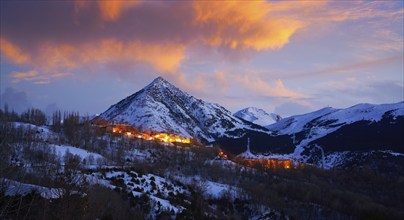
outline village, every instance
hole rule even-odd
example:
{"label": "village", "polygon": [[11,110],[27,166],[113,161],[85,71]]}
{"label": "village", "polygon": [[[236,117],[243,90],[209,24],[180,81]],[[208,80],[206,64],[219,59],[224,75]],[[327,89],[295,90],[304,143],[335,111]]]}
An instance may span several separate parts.
{"label": "village", "polygon": [[[146,131],[141,132],[140,130],[130,125],[119,123],[113,123],[111,124],[103,120],[97,120],[95,125],[100,128],[102,128],[105,132],[115,134],[121,134],[126,136],[145,140],[150,141],[159,141],[165,143],[174,143],[191,144],[191,138],[185,138],[174,134]],[[290,169],[303,168],[304,165],[300,163],[296,165],[293,160],[284,159],[252,158],[245,158],[237,156],[233,157],[229,157],[225,152],[219,149],[218,158],[224,160],[231,160],[239,164],[250,167],[260,167],[266,169]],[[249,145],[248,150],[249,152]]]}
{"label": "village", "polygon": [[109,132],[123,134],[129,137],[133,137],[146,140],[153,141],[153,140],[168,143],[182,143],[187,144],[191,143],[191,139],[190,138],[186,138],[173,134],[154,132],[153,133],[149,132],[141,132],[131,126],[124,124],[118,124],[116,125],[111,125],[107,127],[106,131]]}

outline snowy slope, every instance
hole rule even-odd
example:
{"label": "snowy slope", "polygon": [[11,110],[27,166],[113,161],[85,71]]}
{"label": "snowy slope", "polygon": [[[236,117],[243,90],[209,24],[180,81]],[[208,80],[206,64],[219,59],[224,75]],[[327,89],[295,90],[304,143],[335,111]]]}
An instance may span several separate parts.
{"label": "snowy slope", "polygon": [[263,126],[267,126],[277,122],[282,119],[281,116],[277,115],[278,114],[270,113],[270,114],[261,109],[254,107],[250,107],[243,109],[233,114],[235,116],[259,125]]}
{"label": "snowy slope", "polygon": [[60,156],[60,160],[61,158],[63,161],[64,156],[69,152],[70,154],[79,156],[82,159],[87,159],[87,160],[91,157],[92,157],[94,161],[100,160],[101,159],[105,159],[103,156],[97,153],[87,151],[87,150],[71,146],[65,145],[52,145],[48,145],[53,148],[55,152],[55,154]]}
{"label": "snowy slope", "polygon": [[310,130],[314,136],[314,134],[323,135],[336,130],[342,126],[363,120],[373,122],[379,122],[385,114],[389,112],[395,117],[400,116],[404,116],[404,102],[378,105],[368,104],[360,104],[344,109],[324,108],[317,111],[302,115],[293,116],[283,119],[277,123],[265,127],[272,131],[275,131],[279,134],[292,134],[300,132],[304,130]]}
{"label": "snowy slope", "polygon": [[14,122],[14,124],[16,128],[20,128],[20,127],[24,129],[24,131],[28,131],[30,130],[35,131],[35,135],[36,137],[44,140],[48,140],[57,139],[58,135],[52,131],[46,126],[39,126],[27,123],[21,122]]}
{"label": "snowy slope", "polygon": [[223,107],[217,104],[208,103],[189,95],[174,86],[161,77],[158,77],[150,84],[141,90],[112,106],[106,111],[99,116],[102,118],[111,121],[130,124],[144,130],[174,133],[186,137],[193,137],[200,140],[213,141],[218,137],[227,136],[232,136],[231,132],[238,130],[257,130],[263,132],[268,132],[265,128],[252,124],[235,117],[227,110]]}
{"label": "snowy slope", "polygon": [[301,115],[293,116],[280,120],[279,122],[271,125],[266,126],[269,130],[278,132],[280,134],[291,134],[296,133],[303,130],[303,129],[306,125],[307,124],[317,118],[319,118],[326,115],[336,111],[338,110],[328,107],[328,108],[324,108],[313,112]]}
{"label": "snowy slope", "polygon": [[[336,164],[341,164],[347,152],[353,152],[358,151],[365,152],[375,150],[387,150],[399,151],[402,144],[402,138],[400,138],[403,128],[402,124],[404,116],[404,102],[399,103],[375,105],[371,104],[360,104],[344,109],[325,108],[307,114],[294,116],[283,119],[277,123],[267,126],[268,129],[277,134],[282,135],[286,134],[291,136],[296,147],[294,153],[287,155],[282,155],[283,158],[296,159],[301,159],[306,162],[310,159],[314,162],[323,160],[323,166],[327,167],[327,163]],[[313,155],[317,155],[318,159],[313,159]]]}

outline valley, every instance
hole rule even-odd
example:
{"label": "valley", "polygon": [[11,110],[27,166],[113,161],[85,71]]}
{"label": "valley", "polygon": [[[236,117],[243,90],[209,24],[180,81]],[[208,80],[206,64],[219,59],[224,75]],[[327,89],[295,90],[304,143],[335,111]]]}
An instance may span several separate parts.
{"label": "valley", "polygon": [[[133,218],[148,219],[309,219],[315,216],[319,219],[385,218],[398,219],[403,217],[401,197],[404,162],[401,133],[404,112],[403,103],[383,105],[360,105],[341,110],[324,109],[311,113],[281,119],[265,128],[234,116],[217,104],[209,104],[183,93],[163,79],[158,77],[153,83],[94,118],[80,116],[78,112],[55,112],[50,120],[39,110],[29,110],[21,115],[7,111],[0,111],[1,150],[0,203],[1,216],[18,220],[23,215],[33,219],[72,218],[80,217],[86,219],[104,218],[123,219]],[[148,105],[161,106],[150,115]],[[142,116],[136,108],[138,102],[142,103]],[[154,96],[143,96],[151,87]],[[196,127],[187,127],[190,122]]]}

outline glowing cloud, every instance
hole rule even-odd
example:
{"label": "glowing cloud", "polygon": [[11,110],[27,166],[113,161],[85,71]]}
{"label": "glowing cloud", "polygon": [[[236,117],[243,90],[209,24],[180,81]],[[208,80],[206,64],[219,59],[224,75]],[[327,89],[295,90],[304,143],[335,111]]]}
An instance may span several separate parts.
{"label": "glowing cloud", "polygon": [[101,1],[99,2],[98,2],[101,13],[103,19],[107,21],[116,21],[120,16],[123,10],[124,9],[128,7],[132,4],[134,3],[134,4],[138,3],[135,1]]}
{"label": "glowing cloud", "polygon": [[[103,64],[111,62],[122,61],[129,63],[137,62],[149,64],[158,71],[163,73],[176,71],[179,67],[181,62],[185,57],[185,46],[181,44],[167,43],[147,43],[138,41],[126,42],[122,42],[114,39],[104,40],[76,45],[47,43],[43,44],[38,51],[34,51],[30,54],[23,52],[17,47],[13,45],[6,40],[2,38],[2,53],[16,63],[30,64],[41,70],[45,73],[57,72],[61,69],[72,69],[85,66],[86,65]],[[32,61],[29,57],[33,57]]]}
{"label": "glowing cloud", "polygon": [[86,44],[78,48],[77,55],[80,59],[77,61],[85,63],[83,64],[96,62],[103,63],[107,62],[120,61],[132,62],[134,61],[147,63],[154,67],[157,70],[161,72],[173,72],[179,67],[180,63],[185,57],[185,46],[180,44],[173,44],[165,43],[159,44],[143,43],[139,41],[135,41],[126,43],[112,39],[107,40],[103,40],[99,42],[90,44]]}
{"label": "glowing cloud", "polygon": [[27,54],[21,51],[21,49],[17,46],[15,45],[3,38],[0,38],[1,52],[2,56],[3,55],[13,62],[17,64],[25,64],[29,62],[30,60],[30,56]]}
{"label": "glowing cloud", "polygon": [[279,49],[289,42],[289,38],[300,28],[304,26],[302,22],[292,17],[277,15],[271,17],[271,4],[265,1],[250,1],[242,2],[242,6],[237,1],[214,1],[197,1],[193,3],[196,14],[195,22],[202,27],[207,27],[214,30],[206,30],[212,34],[207,39],[209,44],[213,46],[225,46],[234,49],[239,48],[243,49],[248,48],[254,49],[258,51],[270,49]]}
{"label": "glowing cloud", "polygon": [[261,79],[258,75],[254,74],[246,74],[242,75],[236,76],[236,80],[240,83],[247,89],[252,92],[256,94],[259,94],[263,96],[266,96],[281,97],[293,100],[299,99],[304,97],[305,96],[297,92],[292,91],[287,88],[286,87],[282,81],[278,79],[272,85],[268,83],[268,82]]}
{"label": "glowing cloud", "polygon": [[56,73],[51,73],[53,74],[45,73],[41,74],[36,70],[29,70],[31,71],[21,72],[12,72],[11,74],[12,82],[14,83],[18,83],[22,81],[28,81],[33,83],[34,84],[46,84],[50,83],[52,79],[62,78],[67,76],[71,74],[65,73],[60,73],[62,72]]}
{"label": "glowing cloud", "polygon": [[29,80],[38,75],[37,71],[33,70],[26,72],[14,72],[12,73],[12,77],[16,79],[20,79]]}
{"label": "glowing cloud", "polygon": [[[1,54],[11,62],[37,70],[37,74],[53,80],[59,72],[87,73],[93,70],[106,73],[103,69],[113,67],[115,74],[133,73],[145,65],[162,74],[169,75],[186,85],[204,85],[203,81],[214,81],[225,93],[232,85],[227,82],[230,78],[255,91],[275,95],[299,98],[299,94],[288,90],[282,81],[270,82],[250,76],[239,77],[237,81],[230,73],[204,71],[205,66],[200,65],[204,76],[189,76],[189,73],[181,75],[178,71],[182,71],[183,63],[206,59],[219,66],[234,65],[215,58],[232,57],[248,60],[255,52],[280,49],[289,43],[292,37],[298,38],[307,35],[314,36],[318,34],[316,27],[321,24],[373,18],[378,17],[401,20],[403,16],[403,8],[395,9],[378,2],[351,2],[342,4],[330,1],[185,1],[170,2],[114,1],[93,1],[75,0],[74,2],[64,1],[60,2],[56,1],[32,3],[25,7],[12,3],[4,4],[5,9],[1,15],[3,23],[1,37]],[[371,41],[362,43],[361,47],[392,52],[402,51],[402,36],[393,30],[374,33]],[[317,75],[319,73],[308,73],[301,76]],[[24,19],[12,19],[18,15]],[[289,77],[277,76],[285,80]],[[18,75],[9,74],[16,79]]]}
{"label": "glowing cloud", "polygon": [[[141,1],[141,0],[119,1],[104,1],[100,0],[102,1],[95,1],[97,2],[101,17],[103,20],[112,22],[118,20],[124,11],[126,11],[138,5]],[[84,9],[90,6],[93,2],[81,0],[76,0],[75,3],[75,8],[76,12],[79,12]]]}

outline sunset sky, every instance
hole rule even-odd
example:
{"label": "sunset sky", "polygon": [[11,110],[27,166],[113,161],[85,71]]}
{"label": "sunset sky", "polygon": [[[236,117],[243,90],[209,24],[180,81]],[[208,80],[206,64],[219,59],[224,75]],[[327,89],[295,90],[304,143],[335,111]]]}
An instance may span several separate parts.
{"label": "sunset sky", "polygon": [[285,116],[304,113],[326,107],[343,108],[360,103],[388,103],[404,101],[403,50],[403,26],[404,12],[403,1],[193,1],[7,1],[1,1],[1,106],[7,101],[18,111],[30,105],[50,112],[55,109],[76,111],[92,114],[103,112],[111,105],[144,87],[158,76],[162,76],[176,86],[194,96],[210,102],[218,103],[233,112],[249,106],[254,106]]}

